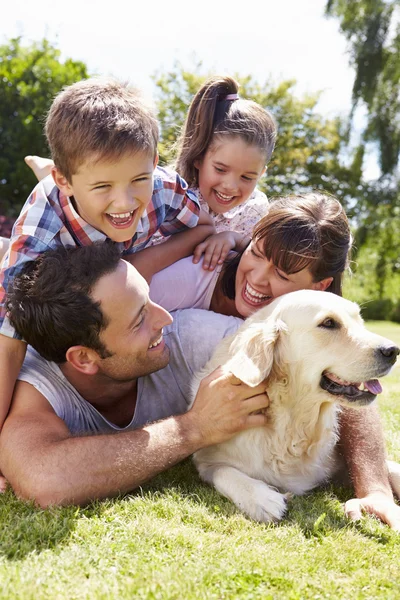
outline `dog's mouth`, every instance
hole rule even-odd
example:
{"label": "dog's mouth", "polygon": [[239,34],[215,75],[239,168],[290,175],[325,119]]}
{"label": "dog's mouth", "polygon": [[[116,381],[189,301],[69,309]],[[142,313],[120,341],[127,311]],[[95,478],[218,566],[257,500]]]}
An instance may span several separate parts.
{"label": "dog's mouth", "polygon": [[325,372],[322,376],[320,383],[320,387],[332,395],[339,396],[346,399],[348,402],[360,405],[368,404],[375,400],[376,396],[383,391],[378,379],[372,379],[365,382],[351,382],[340,379],[338,376],[330,372]]}

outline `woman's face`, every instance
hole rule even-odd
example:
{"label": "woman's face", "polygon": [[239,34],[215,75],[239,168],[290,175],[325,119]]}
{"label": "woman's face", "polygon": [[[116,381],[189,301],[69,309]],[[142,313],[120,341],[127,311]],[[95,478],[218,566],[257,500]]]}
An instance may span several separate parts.
{"label": "woman's face", "polygon": [[276,298],[286,293],[304,289],[325,290],[330,284],[333,278],[328,278],[318,282],[313,282],[313,277],[309,269],[305,268],[295,274],[288,274],[275,266],[271,261],[266,258],[262,249],[264,243],[252,241],[243,254],[238,266],[235,283],[235,303],[237,311],[244,317],[248,317],[258,309],[270,303]]}

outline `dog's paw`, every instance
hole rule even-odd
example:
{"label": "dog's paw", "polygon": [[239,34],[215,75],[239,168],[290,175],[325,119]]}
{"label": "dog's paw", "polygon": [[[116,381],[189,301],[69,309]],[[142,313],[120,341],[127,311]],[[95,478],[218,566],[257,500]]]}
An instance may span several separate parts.
{"label": "dog's paw", "polygon": [[255,521],[266,523],[280,521],[283,517],[287,509],[287,502],[290,497],[290,494],[282,494],[273,489],[266,484],[260,481],[255,481],[252,492],[248,496],[244,496],[236,503],[239,509]]}

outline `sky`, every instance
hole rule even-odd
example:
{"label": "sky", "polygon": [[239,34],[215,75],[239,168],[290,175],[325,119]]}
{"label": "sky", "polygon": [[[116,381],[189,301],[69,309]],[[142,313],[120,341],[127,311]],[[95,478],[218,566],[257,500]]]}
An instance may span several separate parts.
{"label": "sky", "polygon": [[[253,1],[201,0],[198,4],[193,0],[146,1],[120,0],[89,2],[82,0],[38,0],[28,3],[24,0],[13,0],[8,11],[3,11],[0,23],[0,42],[4,43],[8,38],[19,35],[28,42],[46,37],[61,50],[62,56],[84,61],[91,73],[114,76],[126,80],[139,87],[149,96],[153,96],[155,88],[150,75],[170,69],[177,60],[186,68],[193,69],[198,60],[202,60],[204,72],[212,71],[219,74],[253,75],[260,83],[270,80],[277,83],[283,79],[297,79],[297,94],[323,91],[318,107],[320,112],[329,116],[349,113],[354,72],[349,65],[345,38],[340,34],[337,20],[324,18],[326,0],[275,0]],[[374,177],[376,168],[374,157],[370,156],[366,165],[367,177]]]}

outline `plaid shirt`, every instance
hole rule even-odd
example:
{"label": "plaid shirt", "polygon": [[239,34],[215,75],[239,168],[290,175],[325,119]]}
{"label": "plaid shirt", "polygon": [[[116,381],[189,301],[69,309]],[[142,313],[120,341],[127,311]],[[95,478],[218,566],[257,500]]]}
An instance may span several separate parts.
{"label": "plaid shirt", "polygon": [[[26,202],[14,226],[9,250],[3,261],[0,277],[0,333],[9,337],[19,337],[9,322],[5,309],[5,297],[9,284],[27,261],[33,260],[41,253],[59,246],[82,246],[106,240],[108,236],[94,228],[79,216],[69,198],[63,195],[55,185],[50,175],[37,185]],[[132,239],[127,242],[116,244],[120,247],[121,255],[134,253],[146,247],[155,233],[159,231],[164,236],[169,236],[197,225],[200,211],[199,203],[195,195],[188,190],[186,182],[173,171],[157,167],[153,176],[153,191],[152,198],[138,224],[137,231]]]}

